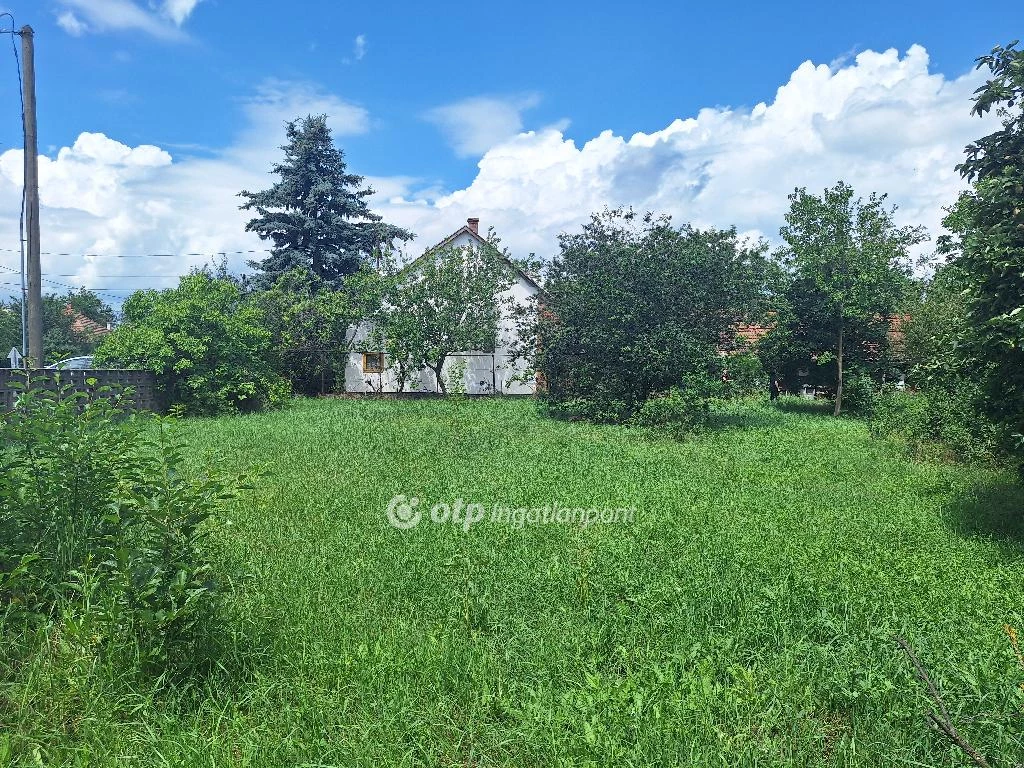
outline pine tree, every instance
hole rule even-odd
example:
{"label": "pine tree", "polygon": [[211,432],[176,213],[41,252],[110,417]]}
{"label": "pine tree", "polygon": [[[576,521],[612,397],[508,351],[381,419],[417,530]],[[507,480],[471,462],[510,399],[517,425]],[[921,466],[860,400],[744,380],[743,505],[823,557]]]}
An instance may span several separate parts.
{"label": "pine tree", "polygon": [[358,270],[376,250],[390,248],[395,240],[408,241],[414,236],[410,231],[383,222],[382,217],[369,211],[366,200],[374,191],[362,185],[365,177],[348,173],[343,152],[334,146],[325,115],[305,117],[286,123],[285,161],[274,164],[272,172],[281,178],[269,189],[259,192],[242,191],[239,196],[247,199],[241,210],[255,210],[258,215],[247,223],[246,229],[273,243],[271,255],[249,265],[261,271],[254,282],[257,287],[267,287],[282,275],[296,268],[304,268],[333,284]]}

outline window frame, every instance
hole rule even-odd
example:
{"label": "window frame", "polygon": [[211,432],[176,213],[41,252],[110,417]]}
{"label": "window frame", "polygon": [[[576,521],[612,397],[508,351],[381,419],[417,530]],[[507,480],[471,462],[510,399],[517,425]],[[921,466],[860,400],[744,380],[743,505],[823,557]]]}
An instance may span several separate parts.
{"label": "window frame", "polygon": [[[386,368],[385,361],[385,352],[364,352],[362,355],[362,369],[364,374],[383,374]],[[370,358],[376,358],[379,362],[379,367],[371,367],[367,364]]]}

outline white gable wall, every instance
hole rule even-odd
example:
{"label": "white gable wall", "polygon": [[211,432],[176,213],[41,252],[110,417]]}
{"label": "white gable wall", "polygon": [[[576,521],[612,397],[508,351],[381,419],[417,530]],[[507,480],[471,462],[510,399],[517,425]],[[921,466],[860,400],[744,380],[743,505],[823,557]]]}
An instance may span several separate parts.
{"label": "white gable wall", "polygon": [[[505,394],[534,394],[536,390],[536,382],[535,377],[524,378],[523,374],[527,363],[521,359],[516,359],[511,353],[511,348],[519,337],[515,320],[504,303],[499,324],[496,352],[499,356],[497,365],[498,377],[498,392]],[[538,293],[537,286],[519,273],[515,282],[501,294],[503,302],[510,299],[514,306],[527,307]]]}
{"label": "white gable wall", "polygon": [[445,245],[456,248],[475,247],[479,247],[479,241],[463,229],[458,232],[451,240],[445,241]]}
{"label": "white gable wall", "polygon": [[[515,322],[508,308],[503,304],[494,353],[468,350],[448,357],[442,369],[449,391],[453,389],[451,375],[460,363],[466,363],[462,382],[468,394],[491,394],[530,395],[536,392],[535,378],[531,376],[524,381],[525,361],[515,359],[509,350],[517,337]],[[363,351],[373,351],[366,344],[372,326],[364,321],[355,330],[355,350],[349,354],[345,374],[346,391],[358,393],[398,391],[396,372],[390,366],[390,361],[385,360],[386,370],[381,374],[363,371]],[[517,274],[515,282],[507,289],[497,296],[495,300],[510,299],[517,305],[524,306],[538,293],[537,287],[522,274]],[[437,392],[437,387],[433,372],[424,368],[412,376],[404,390],[408,392]],[[470,233],[463,231],[445,244],[457,247],[475,247],[480,244]]]}

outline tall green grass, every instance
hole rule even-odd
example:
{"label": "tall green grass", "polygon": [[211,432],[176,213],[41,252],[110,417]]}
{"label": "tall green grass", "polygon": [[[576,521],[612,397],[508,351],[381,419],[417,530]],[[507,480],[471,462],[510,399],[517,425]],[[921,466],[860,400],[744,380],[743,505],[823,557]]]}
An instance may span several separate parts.
{"label": "tall green grass", "polygon": [[[929,666],[964,732],[996,762],[1024,759],[1021,723],[986,716],[1021,710],[1024,676],[1002,627],[1024,625],[1024,497],[1008,476],[979,468],[910,462],[896,446],[872,438],[860,422],[752,404],[718,414],[708,432],[680,443],[637,430],[544,420],[527,400],[415,401],[301,401],[282,412],[181,423],[196,469],[213,461],[234,472],[262,472],[255,491],[238,501],[215,546],[225,572],[249,574],[236,595],[225,668],[161,694],[102,687],[103,674],[86,683],[74,728],[54,728],[33,676],[14,673],[0,691],[0,754],[38,755],[43,764],[273,766],[376,765],[963,765],[963,759],[924,724],[927,700],[891,636],[904,634]],[[426,522],[404,532],[387,525],[383,510],[396,493],[436,502],[466,501],[507,506],[635,506],[633,524],[508,526],[481,522],[469,530]]]}

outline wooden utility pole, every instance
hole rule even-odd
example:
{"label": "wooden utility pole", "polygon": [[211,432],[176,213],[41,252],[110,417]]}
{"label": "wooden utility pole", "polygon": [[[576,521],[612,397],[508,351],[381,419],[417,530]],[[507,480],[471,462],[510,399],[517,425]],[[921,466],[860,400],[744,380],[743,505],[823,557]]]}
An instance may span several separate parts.
{"label": "wooden utility pole", "polygon": [[44,364],[43,345],[41,282],[38,165],[33,29],[27,25],[20,30],[23,57],[24,145],[24,173],[26,233],[27,246],[26,257],[28,346],[26,368],[40,367]]}

